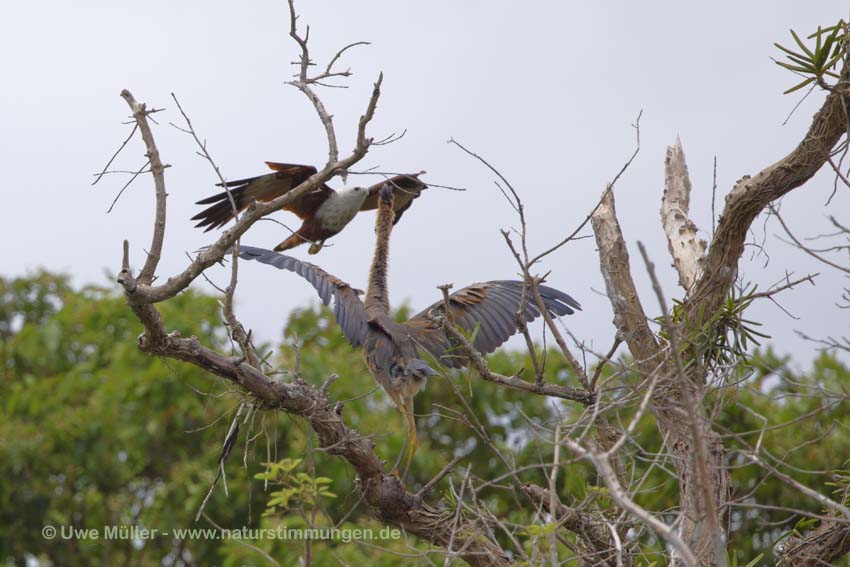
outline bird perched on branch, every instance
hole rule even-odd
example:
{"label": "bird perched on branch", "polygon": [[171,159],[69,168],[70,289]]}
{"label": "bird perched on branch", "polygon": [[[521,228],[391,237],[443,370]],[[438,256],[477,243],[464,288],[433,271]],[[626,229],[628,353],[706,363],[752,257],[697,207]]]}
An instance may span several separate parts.
{"label": "bird perched on branch", "polygon": [[[472,284],[435,303],[402,324],[391,317],[387,283],[387,270],[390,234],[392,229],[394,191],[388,182],[380,191],[376,227],[376,244],[365,300],[359,299],[362,292],[312,264],[264,249],[240,246],[240,257],[294,272],[308,281],[317,291],[324,304],[330,307],[332,299],[335,318],[349,344],[362,347],[364,360],[372,374],[404,416],[408,429],[407,446],[410,450],[405,473],[418,446],[413,410],[413,398],[426,383],[428,377],[438,375],[437,371],[421,357],[427,354],[449,368],[464,368],[469,361],[446,334],[436,317],[443,316],[473,338],[472,344],[480,353],[491,353],[517,331],[517,314],[522,303],[523,282],[504,280]],[[541,285],[539,290],[547,310],[554,315],[572,314],[581,307],[572,297],[556,289]],[[533,301],[526,301],[521,315],[529,323],[541,314]]]}
{"label": "bird perched on branch", "polygon": [[[354,217],[359,211],[376,209],[380,188],[387,182],[395,189],[395,223],[399,220],[404,212],[427,186],[417,178],[425,171],[415,174],[395,176],[384,182],[368,187],[357,187],[336,191],[323,184],[281,208],[296,214],[303,222],[300,228],[274,248],[278,251],[288,250],[306,242],[311,242],[310,254],[315,254],[321,249],[325,240],[339,233]],[[314,166],[269,162],[265,162],[274,173],[229,182],[225,184],[228,190],[198,201],[202,205],[212,205],[191,218],[200,221],[195,227],[206,227],[206,232],[224,225],[250,204],[252,200],[270,201],[287,193],[318,172]]]}

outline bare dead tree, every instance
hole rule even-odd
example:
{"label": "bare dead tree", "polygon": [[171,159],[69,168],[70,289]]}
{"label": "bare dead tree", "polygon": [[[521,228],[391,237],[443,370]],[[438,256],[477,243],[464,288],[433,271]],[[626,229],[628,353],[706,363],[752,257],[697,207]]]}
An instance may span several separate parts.
{"label": "bare dead tree", "polygon": [[[747,236],[755,219],[790,191],[801,187],[827,163],[846,182],[833,154],[847,147],[850,66],[842,58],[837,82],[828,85],[820,76],[817,83],[828,94],[804,137],[789,154],[752,177],[744,176],[731,190],[709,244],[703,240],[689,214],[692,186],[680,139],[668,149],[661,206],[661,223],[681,289],[680,301],[672,308],[643,245],[639,244],[643,265],[633,268],[615,206],[615,187],[640,150],[640,115],[635,123],[636,147],[583,220],[554,245],[537,254],[529,250],[522,193],[481,156],[452,141],[496,175],[498,187],[517,214],[519,229],[502,233],[526,284],[515,321],[528,346],[533,376],[498,374],[449,318],[435,318],[481,378],[489,384],[552,400],[554,417],[544,424],[528,422],[537,440],[553,451],[532,467],[545,473],[548,483],[527,483],[510,455],[498,445],[457,386],[448,380],[462,410],[439,407],[442,416],[457,420],[482,442],[502,468],[501,473],[454,470],[460,459],[455,457],[415,494],[398,476],[387,473],[371,439],[345,424],[342,403],[329,399],[330,378],[318,388],[302,380],[297,357],[291,382],[274,379],[272,368],[254,350],[250,335],[233,311],[239,239],[256,221],[317,187],[335,175],[344,175],[378,143],[366,134],[381,95],[380,75],[357,127],[356,145],[349,155],[340,157],[334,121],[314,88],[351,73],[333,69],[346,50],[364,42],[345,46],[313,77],[307,34],[299,33],[296,11],[290,0],[290,35],[301,50],[293,85],[308,97],[327,134],[329,159],[324,168],[292,191],[269,202],[254,202],[215,242],[192,259],[182,271],[155,283],[166,229],[165,165],[159,155],[148,117],[153,112],[126,90],[122,92],[146,147],[146,165],[154,179],[156,214],[151,245],[141,271],[134,277],[126,240],[119,279],[128,305],[145,327],[138,347],[148,354],[189,362],[240,387],[256,410],[287,413],[305,420],[327,454],[340,457],[355,469],[360,495],[374,517],[396,525],[436,547],[446,566],[456,557],[474,566],[508,565],[516,558],[535,565],[561,565],[560,549],[570,549],[580,565],[634,566],[642,559],[639,539],[655,537],[665,551],[661,561],[674,565],[701,566],[726,565],[727,521],[732,502],[729,450],[713,419],[717,408],[710,395],[730,382],[736,361],[727,361],[716,352],[717,338],[731,332],[724,314],[726,300],[734,293]],[[606,289],[614,314],[611,348],[605,353],[594,352],[548,313],[539,288],[545,277],[536,272],[550,253],[578,238],[588,224],[592,227]],[[224,294],[223,315],[239,354],[227,356],[169,329],[157,306],[182,291],[231,251],[231,280]],[[781,553],[788,565],[823,564],[850,550],[850,512],[845,504],[798,482],[783,472],[783,462],[766,453],[760,442],[737,453],[750,465],[760,467],[830,511],[814,533],[787,540]],[[574,506],[563,503],[556,480],[578,461],[590,463],[614,504],[605,508],[592,496]],[[546,381],[545,354],[537,349],[522,316],[528,305],[536,305],[575,383],[569,386]],[[651,510],[639,504],[648,474],[636,475],[628,463],[646,455],[650,467],[666,471],[678,482],[678,506],[672,510]],[[527,547],[520,540],[528,526],[512,525],[476,499],[484,489],[503,489],[540,529]],[[632,277],[632,269],[646,269],[652,282],[661,325],[654,327]],[[634,437],[639,421],[652,414],[664,449],[650,456]],[[435,486],[448,478],[454,502],[426,502]],[[748,299],[768,298],[815,276],[783,282]],[[218,168],[181,107],[189,132],[218,173]],[[628,346],[629,358],[614,359],[622,344]],[[441,287],[447,302],[450,283]]]}
{"label": "bare dead tree", "polygon": [[[425,503],[421,496],[407,492],[400,477],[385,474],[383,461],[374,453],[374,444],[346,425],[342,418],[343,404],[329,401],[326,387],[316,388],[301,380],[284,384],[265,374],[246,332],[233,312],[232,299],[237,281],[235,251],[231,282],[225,294],[225,315],[234,338],[243,353],[239,356],[227,356],[203,346],[196,337],[185,338],[175,331],[169,332],[156,304],[170,299],[185,289],[210,266],[220,261],[257,220],[314,189],[334,175],[344,173],[367,153],[373,141],[365,132],[374,115],[381,92],[382,75],[376,82],[365,111],[359,121],[355,148],[350,155],[340,159],[331,116],[311,87],[330,77],[349,76],[349,72],[336,73],[332,68],[349,45],[338,52],[323,72],[315,77],[307,76],[311,62],[306,36],[298,35],[296,10],[290,1],[291,35],[301,48],[300,70],[293,84],[308,96],[325,127],[328,138],[329,161],[322,170],[285,195],[268,202],[254,202],[243,215],[210,246],[198,254],[182,272],[166,279],[162,285],[153,285],[165,238],[166,208],[165,168],[156,145],[148,117],[152,112],[126,89],[120,94],[129,105],[136,125],[141,133],[154,182],[156,201],[156,213],[152,242],[144,266],[137,277],[130,269],[129,245],[125,240],[122,264],[118,279],[124,290],[128,305],[143,324],[145,330],[138,342],[140,349],[149,354],[185,361],[240,385],[260,408],[285,412],[304,418],[310,425],[328,454],[340,456],[353,466],[357,473],[363,499],[376,516],[455,554],[471,565],[506,565],[509,559],[499,546],[473,521],[464,520],[453,526],[447,522],[446,512],[441,512]],[[188,131],[198,140],[187,117]],[[206,152],[205,157],[216,167]]]}
{"label": "bare dead tree", "polygon": [[[839,81],[832,87],[803,139],[788,155],[753,176],[742,177],[725,198],[726,202],[709,247],[699,240],[694,222],[688,217],[691,186],[680,140],[668,150],[664,192],[661,209],[662,223],[684,295],[681,309],[671,313],[663,303],[665,336],[659,336],[650,329],[645,310],[632,279],[628,252],[615,210],[613,192],[606,190],[602,206],[593,214],[593,225],[608,296],[615,314],[614,323],[643,372],[660,378],[651,403],[678,477],[680,490],[679,535],[693,553],[693,560],[680,553],[674,555],[673,564],[724,565],[723,511],[728,504],[730,481],[723,441],[712,427],[705,398],[714,377],[708,346],[717,334],[726,332],[716,317],[735,282],[748,231],[758,215],[783,196],[810,180],[829,160],[831,153],[848,131],[848,64],[841,68]],[[663,297],[656,285],[659,300]]]}

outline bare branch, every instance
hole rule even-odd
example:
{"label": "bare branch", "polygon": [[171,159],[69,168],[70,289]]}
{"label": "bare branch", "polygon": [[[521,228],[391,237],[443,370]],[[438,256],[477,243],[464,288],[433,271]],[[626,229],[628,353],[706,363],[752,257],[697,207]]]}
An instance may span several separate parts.
{"label": "bare branch", "polygon": [[613,343],[607,354],[599,360],[593,375],[591,379],[589,388],[592,392],[596,389],[596,385],[606,364],[610,361],[623,341],[622,337],[616,332]]}
{"label": "bare branch", "polygon": [[484,380],[506,387],[539,395],[554,397],[575,401],[585,404],[593,404],[594,397],[591,392],[547,383],[530,382],[523,380],[518,376],[504,376],[491,371],[483,357],[460,331],[444,317],[435,317],[436,322],[441,326],[451,339],[457,343],[463,350],[464,354],[469,357],[472,366]]}
{"label": "bare branch", "polygon": [[850,69],[845,65],[841,72],[839,84],[827,96],[804,138],[789,154],[752,177],[744,176],[726,197],[726,203],[706,258],[704,271],[688,297],[688,320],[696,320],[700,313],[713,313],[727,295],[737,276],[738,261],[743,252],[747,234],[753,221],[772,202],[805,183],[827,163],[833,148],[847,131],[848,116],[845,107],[847,100],[847,82],[850,77]]}
{"label": "bare branch", "polygon": [[161,161],[147,118],[152,111],[147,110],[145,104],[139,104],[130,92],[125,89],[120,93],[132,110],[134,120],[139,128],[146,147],[146,155],[150,163],[152,175],[154,179],[156,199],[155,220],[152,242],[143,268],[138,279],[139,284],[149,285],[152,281],[161,256],[165,230],[166,216],[166,195],[164,175],[165,167]]}
{"label": "bare branch", "polygon": [[134,125],[131,131],[127,138],[122,142],[118,149],[112,156],[99,174],[95,174],[95,179],[91,185],[96,185],[105,174],[109,173],[109,167],[121,152],[126,146],[129,141],[131,140],[138,128],[138,123],[134,123]]}
{"label": "bare branch", "polygon": [[789,475],[784,473],[763,459],[755,451],[745,452],[752,462],[764,468],[787,484],[793,487],[800,492],[813,499],[823,506],[832,510],[850,520],[850,508],[836,501],[829,498],[798,481]]}
{"label": "bare branch", "polygon": [[816,259],[825,264],[840,271],[850,274],[850,267],[846,267],[835,263],[814,252],[811,248],[803,244],[792,232],[783,219],[776,207],[771,206],[770,209],[771,214],[775,216],[788,236],[799,249]]}
{"label": "bare branch", "polygon": [[820,567],[831,564],[850,553],[850,525],[844,523],[823,521],[817,528],[805,536],[792,535],[782,542],[781,548],[781,566],[794,567]]}
{"label": "bare branch", "polygon": [[[233,246],[231,257],[231,277],[230,282],[224,293],[223,314],[232,337],[240,347],[242,354],[251,365],[259,369],[261,365],[259,359],[251,344],[250,333],[245,331],[243,324],[239,321],[234,312],[233,299],[238,280],[239,239]],[[233,213],[234,218],[238,223],[239,215],[235,201],[227,184],[217,164],[209,152],[206,143],[199,138],[190,119],[174,93],[170,93],[187,125],[185,129],[171,124],[192,137],[200,149],[198,154],[206,160],[213,169],[228,197]]]}
{"label": "bare branch", "polygon": [[416,493],[416,497],[421,498],[429,494],[438,483],[448,474],[449,474],[454,467],[462,458],[462,456],[456,456],[448,463],[429,481]]}
{"label": "bare branch", "polygon": [[597,517],[574,508],[569,507],[559,502],[556,495],[550,490],[534,484],[530,483],[522,486],[523,491],[533,503],[540,506],[551,514],[553,519],[557,518],[557,524],[574,533],[578,536],[583,548],[583,554],[591,555],[594,559],[590,564],[597,565],[617,565],[616,554],[616,548],[610,532],[604,522],[602,517]]}
{"label": "bare branch", "polygon": [[578,233],[592,220],[593,216],[603,203],[608,192],[612,191],[617,182],[627,170],[640,152],[640,120],[642,116],[642,110],[641,110],[632,126],[635,130],[635,135],[636,139],[634,151],[607,186],[606,192],[603,193],[599,201],[586,217],[576,228],[576,229],[565,238],[550,248],[539,254],[530,261],[532,265],[547,255],[555,251],[577,237]]}
{"label": "bare branch", "polygon": [[568,347],[552,316],[546,308],[545,303],[540,293],[539,288],[540,278],[532,277],[530,281],[530,287],[533,299],[543,317],[546,324],[554,336],[563,356],[575,373],[579,381],[585,390],[589,390],[590,385],[588,377],[584,368],[577,360]]}
{"label": "bare branch", "polygon": [[786,275],[786,284],[775,286],[768,290],[763,292],[758,292],[748,296],[753,299],[760,298],[772,298],[772,296],[788,289],[791,289],[800,284],[807,281],[813,285],[814,285],[814,278],[820,275],[820,273],[816,273],[791,281]]}
{"label": "bare branch", "polygon": [[256,368],[260,369],[260,362],[254,348],[251,344],[250,333],[246,331],[242,323],[235,315],[233,303],[233,299],[238,280],[238,261],[239,245],[238,243],[233,247],[231,267],[231,277],[230,282],[225,291],[224,298],[223,313],[228,326],[230,329],[231,335],[240,347],[242,354],[250,365]]}
{"label": "bare branch", "polygon": [[643,369],[645,375],[650,375],[659,362],[660,350],[655,338],[646,321],[646,317],[630,272],[628,251],[616,215],[613,191],[606,187],[603,196],[603,200],[591,219],[599,252],[601,270],[606,286],[606,291],[614,312],[614,323],[618,333],[628,345],[631,352]]}
{"label": "bare branch", "polygon": [[614,501],[631,515],[654,531],[672,547],[689,566],[697,566],[697,560],[694,554],[685,542],[672,527],[668,526],[633,501],[620,484],[608,458],[605,456],[584,448],[573,440],[568,437],[563,440],[564,444],[577,454],[591,462],[607,486]]}
{"label": "bare branch", "polygon": [[[373,443],[345,425],[342,419],[343,404],[330,402],[324,392],[303,381],[298,381],[288,384],[274,380],[240,358],[224,356],[201,345],[197,338],[182,338],[177,332],[165,333],[160,315],[151,304],[135,305],[131,303],[134,311],[143,323],[146,332],[140,339],[139,348],[150,354],[185,361],[239,384],[249,392],[263,408],[280,410],[306,419],[328,454],[342,457],[356,469],[365,501],[374,508],[379,517],[435,544],[446,548],[452,539],[459,556],[473,566],[508,566],[507,558],[497,544],[484,536],[472,525],[465,523],[457,530],[450,530],[445,512],[440,512],[428,506],[413,494],[406,491],[400,477],[384,474],[382,462],[374,452]],[[133,287],[133,275],[124,271],[119,276],[125,289]]]}
{"label": "bare branch", "polygon": [[[141,168],[131,173],[131,177],[129,181],[121,188],[107,210],[107,214],[111,213],[115,205],[120,198],[123,193],[129,186],[140,174],[150,172],[151,170],[145,170],[151,161],[147,161]],[[104,172],[99,175],[103,175],[107,172]]]}
{"label": "bare branch", "polygon": [[[343,72],[334,72],[333,67],[346,50],[357,46],[370,44],[367,42],[361,41],[350,44],[340,49],[330,61],[324,72],[314,77],[308,76],[308,69],[313,64],[310,58],[308,45],[309,35],[309,26],[306,35],[302,37],[297,30],[297,16],[294,5],[294,0],[288,0],[290,15],[290,36],[299,45],[301,52],[298,64],[300,69],[296,79],[287,83],[297,88],[306,95],[313,105],[325,129],[328,142],[328,161],[326,165],[326,170],[339,162],[339,149],[332,116],[310,85],[335,86],[323,84],[322,80],[333,77],[348,77],[352,74],[349,69]],[[346,168],[337,168],[344,182],[346,177]],[[377,90],[383,77],[378,80]],[[373,113],[375,108],[372,108],[367,114]]]}
{"label": "bare branch", "polygon": [[[165,284],[158,286],[151,286],[142,282],[140,277],[130,297],[131,302],[146,303],[155,303],[169,299],[186,288],[203,270],[220,261],[241,235],[260,218],[283,207],[324,183],[338,171],[346,169],[359,161],[366,154],[372,140],[366,137],[366,128],[374,115],[380,93],[381,76],[376,83],[365,113],[360,119],[358,127],[357,144],[352,154],[336,163],[326,167],[292,190],[274,200],[266,202],[257,202],[253,208],[250,207],[234,225],[223,233],[216,242],[202,251],[184,271],[168,279]],[[162,202],[163,218],[164,223],[164,193]]]}

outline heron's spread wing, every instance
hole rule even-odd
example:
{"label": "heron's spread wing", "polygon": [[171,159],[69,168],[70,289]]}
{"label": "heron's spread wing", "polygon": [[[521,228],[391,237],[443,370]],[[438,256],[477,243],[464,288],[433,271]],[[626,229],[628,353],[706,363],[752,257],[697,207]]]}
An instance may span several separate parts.
{"label": "heron's spread wing", "polygon": [[364,211],[376,209],[378,204],[378,198],[381,188],[388,183],[393,187],[394,207],[393,205],[394,217],[393,224],[396,224],[400,219],[402,215],[411,205],[414,199],[418,198],[422,191],[428,186],[417,178],[421,173],[416,174],[402,175],[395,176],[368,188],[368,196],[359,210]]}
{"label": "heron's spread wing", "polygon": [[[517,331],[516,314],[519,310],[522,296],[523,282],[508,280],[473,284],[449,295],[449,314],[454,323],[467,333],[474,334],[473,346],[482,353],[491,353]],[[410,319],[406,324],[414,340],[448,367],[464,367],[469,359],[455,349],[451,341],[437,325],[429,319],[429,313],[436,315],[445,315],[445,302],[440,300]],[[539,290],[548,311],[555,316],[572,314],[581,307],[572,297],[556,289],[541,285]],[[528,323],[541,315],[529,291],[523,316]]]}
{"label": "heron's spread wing", "polygon": [[296,273],[309,282],[316,290],[323,303],[330,308],[332,298],[334,316],[344,335],[352,346],[357,346],[362,343],[367,324],[365,309],[358,295],[358,291],[354,289],[348,284],[329,274],[317,266],[294,258],[265,249],[247,246],[239,246],[240,258],[256,261]]}
{"label": "heron's spread wing", "polygon": [[[265,175],[228,182],[226,184],[235,203],[237,212],[244,210],[250,203],[252,199],[259,201],[270,201],[285,194],[305,181],[317,172],[315,166],[266,162],[274,172]],[[196,227],[206,227],[206,231],[221,227],[235,216],[227,190],[196,202],[202,205],[212,205],[191,218],[199,221]],[[323,185],[283,207],[303,219],[313,214],[318,207],[333,191],[327,185]]]}

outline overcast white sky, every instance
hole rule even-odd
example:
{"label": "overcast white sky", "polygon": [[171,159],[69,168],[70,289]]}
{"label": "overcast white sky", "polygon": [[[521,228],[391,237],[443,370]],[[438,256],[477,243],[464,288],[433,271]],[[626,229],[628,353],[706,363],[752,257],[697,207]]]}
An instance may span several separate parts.
{"label": "overcast white sky", "polygon": [[[711,226],[712,159],[717,155],[718,211],[733,182],[774,162],[797,145],[823,95],[813,95],[785,126],[781,124],[800,96],[781,94],[795,79],[772,63],[773,42],[790,43],[790,26],[804,33],[848,15],[845,1],[512,3],[506,2],[340,2],[300,1],[301,25],[310,23],[313,55],[321,62],[343,45],[364,39],[373,45],[348,52],[343,63],[354,70],[349,89],[321,92],[334,117],[343,151],[351,149],[357,121],[379,70],[385,73],[384,91],[370,133],[377,138],[407,129],[403,141],[373,150],[359,166],[389,171],[428,171],[425,181],[469,188],[464,194],[431,188],[410,210],[393,234],[390,277],[393,302],[423,307],[440,297],[434,286],[451,280],[459,287],[475,281],[510,278],[518,271],[498,231],[518,223],[484,167],[445,141],[452,136],[485,157],[515,184],[527,206],[531,251],[541,251],[578,226],[634,147],[633,121],[642,108],[640,155],[617,185],[617,207],[646,309],[653,316],[659,313],[634,242],[644,241],[657,265],[669,298],[679,295],[659,221],[665,148],[681,135],[693,182],[693,218],[706,235]],[[168,229],[160,276],[174,274],[188,263],[184,254],[211,242],[213,236],[194,229],[188,219],[199,209],[192,203],[214,191],[215,173],[196,155],[192,140],[167,124],[180,119],[169,93],[176,93],[228,179],[263,174],[266,160],[322,165],[327,157],[325,135],[307,99],[286,83],[298,50],[289,38],[286,2],[151,1],[140,3],[106,1],[5,3],[0,20],[0,143],[5,211],[0,236],[0,274],[21,275],[42,266],[71,273],[76,283],[101,282],[119,269],[122,239],[131,241],[133,264],[139,266],[150,237],[154,195],[149,177],[133,183],[110,215],[105,211],[125,180],[116,175],[91,188],[91,180],[128,133],[128,109],[118,93],[125,87],[151,106],[163,108],[155,134],[167,169]],[[768,301],[752,308],[749,318],[764,322],[776,348],[807,365],[815,349],[794,335],[795,328],[816,336],[848,334],[848,315],[835,307],[844,280],[776,238],[778,225],[758,220],[755,237],[765,237],[767,254],[743,265],[743,277],[765,288],[791,270],[799,276],[822,271],[816,287],[803,286],[780,297],[796,321]],[[565,321],[576,335],[606,351],[614,334],[593,240],[586,238],[554,253],[540,269],[553,270],[548,282],[581,300],[585,311]],[[317,301],[313,288],[294,275],[244,263],[238,298],[241,316],[262,338],[277,339],[289,310]],[[373,214],[363,214],[312,261],[358,287],[364,287],[373,241]],[[788,222],[803,236],[824,232],[827,213],[849,220],[850,190],[842,187],[829,209],[823,207],[832,189],[832,176],[824,173],[781,203]],[[275,223],[259,223],[242,242],[271,248],[286,235]],[[136,139],[114,166],[134,170],[144,163],[142,142]],[[298,219],[281,212],[277,218],[295,227]],[[226,283],[226,271],[219,269],[210,276]],[[292,254],[306,259],[306,247]]]}

